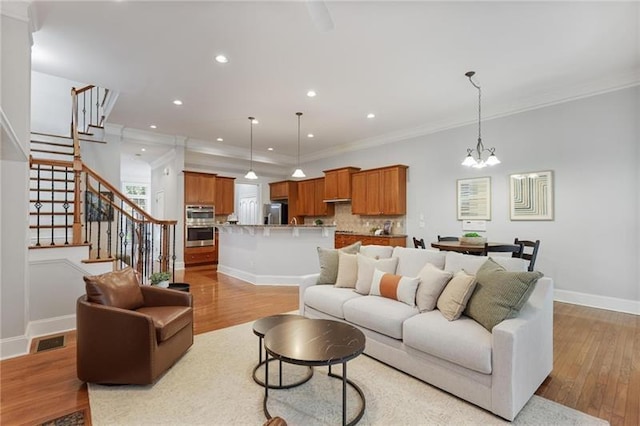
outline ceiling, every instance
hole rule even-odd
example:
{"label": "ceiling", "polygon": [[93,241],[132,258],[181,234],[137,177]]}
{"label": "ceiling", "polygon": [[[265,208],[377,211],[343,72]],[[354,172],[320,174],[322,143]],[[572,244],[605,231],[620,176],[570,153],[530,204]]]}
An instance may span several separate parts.
{"label": "ceiling", "polygon": [[[490,117],[640,83],[639,34],[640,7],[637,2],[425,2],[346,1],[232,2],[105,1],[73,2],[33,2],[35,21],[33,69],[39,72],[106,87],[120,94],[107,122],[143,132],[184,137],[191,158],[204,164],[224,158],[231,168],[246,169],[249,156],[249,115],[260,120],[253,128],[255,170],[295,165],[297,149],[297,111],[301,111],[301,162],[313,160],[371,144],[386,143],[477,120],[477,91],[463,74],[473,69],[482,88],[482,118]],[[221,65],[213,59],[218,54],[227,55],[229,62]],[[328,16],[308,7],[325,5]],[[318,93],[313,99],[306,95],[311,88]],[[181,107],[172,103],[176,98],[184,101]],[[122,148],[137,151],[135,143]]]}

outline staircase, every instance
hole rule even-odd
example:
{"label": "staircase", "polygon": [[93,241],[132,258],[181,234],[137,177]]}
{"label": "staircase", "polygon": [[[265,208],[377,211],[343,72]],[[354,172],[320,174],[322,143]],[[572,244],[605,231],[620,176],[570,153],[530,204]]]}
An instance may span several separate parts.
{"label": "staircase", "polygon": [[[157,220],[149,215],[82,161],[80,143],[106,143],[92,138],[103,128],[105,118],[104,109],[105,98],[109,91],[92,85],[78,90],[72,89],[72,104],[71,137],[33,132],[30,153],[30,217],[29,226],[31,233],[30,249],[84,245],[89,247],[89,257],[83,263],[112,262],[114,270],[130,266],[139,271],[144,280],[154,272],[175,270],[175,220]],[[95,104],[98,114],[93,110],[94,94],[99,101]],[[83,107],[80,114],[78,106]]]}

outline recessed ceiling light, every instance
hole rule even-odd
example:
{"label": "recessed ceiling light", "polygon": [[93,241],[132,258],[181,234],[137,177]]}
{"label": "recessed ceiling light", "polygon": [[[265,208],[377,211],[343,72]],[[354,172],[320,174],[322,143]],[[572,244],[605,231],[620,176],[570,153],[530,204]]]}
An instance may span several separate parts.
{"label": "recessed ceiling light", "polygon": [[371,113],[369,113],[368,115],[367,113],[367,118],[371,119],[374,118],[375,118],[375,114]]}
{"label": "recessed ceiling light", "polygon": [[219,137],[216,139],[218,142],[222,142],[223,140],[223,138]]}
{"label": "recessed ceiling light", "polygon": [[157,126],[153,124],[149,126],[151,129],[157,129]]}
{"label": "recessed ceiling light", "polygon": [[268,151],[272,151],[275,149],[273,147],[269,147],[268,150]]}
{"label": "recessed ceiling light", "polygon": [[184,103],[180,100],[177,99],[173,101],[174,104],[178,106],[182,105]]}
{"label": "recessed ceiling light", "polygon": [[314,90],[310,90],[307,92],[307,96],[310,97],[315,97],[317,95],[315,91]]}
{"label": "recessed ceiling light", "polygon": [[224,55],[220,54],[215,57],[215,60],[219,63],[228,63],[228,58]]}
{"label": "recessed ceiling light", "polygon": [[306,137],[310,138],[314,138],[314,134],[310,133],[306,135],[308,136]]}
{"label": "recessed ceiling light", "polygon": [[259,124],[259,121],[257,119],[253,119],[252,122],[254,124]]}
{"label": "recessed ceiling light", "polygon": [[144,152],[147,150],[145,148],[141,148],[141,151]]}

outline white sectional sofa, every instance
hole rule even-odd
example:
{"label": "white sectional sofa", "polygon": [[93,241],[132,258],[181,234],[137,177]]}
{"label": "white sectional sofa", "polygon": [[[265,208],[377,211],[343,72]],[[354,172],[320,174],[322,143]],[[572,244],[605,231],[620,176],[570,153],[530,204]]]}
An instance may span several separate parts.
{"label": "white sectional sofa", "polygon": [[[494,413],[508,420],[513,420],[551,371],[553,362],[553,281],[548,277],[539,278],[529,298],[516,317],[504,320],[489,331],[473,319],[464,316],[449,322],[438,309],[421,313],[417,308],[389,298],[357,294],[353,289],[315,284],[319,274],[304,276],[300,289],[300,311],[305,317],[331,319],[349,322],[363,331],[367,339],[365,353],[370,356]],[[456,272],[461,269],[473,275],[488,258],[449,252],[396,247],[390,255],[398,258],[396,274],[414,278],[427,262],[447,271]],[[526,271],[527,261],[498,256],[492,258],[508,271]],[[363,246],[359,252],[376,252],[376,246]]]}

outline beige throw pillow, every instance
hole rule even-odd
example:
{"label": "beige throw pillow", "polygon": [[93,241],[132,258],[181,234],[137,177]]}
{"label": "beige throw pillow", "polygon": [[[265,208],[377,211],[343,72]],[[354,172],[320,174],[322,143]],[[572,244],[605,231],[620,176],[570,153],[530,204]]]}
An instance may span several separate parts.
{"label": "beige throw pillow", "polygon": [[540,272],[508,272],[490,257],[478,270],[476,275],[477,285],[466,307],[465,314],[479,323],[490,331],[499,323],[506,319],[515,317],[526,302],[535,287],[535,283],[544,275]]}
{"label": "beige throw pillow", "polygon": [[338,252],[341,251],[347,253],[354,254],[358,253],[361,245],[360,241],[340,249],[327,249],[319,247],[317,248],[318,252],[320,269],[320,274],[316,283],[317,284],[335,284],[337,278],[339,259]]}
{"label": "beige throw pillow", "polygon": [[463,271],[458,271],[445,287],[437,301],[437,307],[445,318],[450,321],[458,319],[464,310],[469,299],[476,285],[476,279],[474,275],[469,275]]}
{"label": "beige throw pillow", "polygon": [[338,287],[355,288],[357,277],[357,254],[349,254],[339,251],[338,254],[339,258],[338,267],[338,271],[335,286]]}
{"label": "beige throw pillow", "polygon": [[418,277],[420,280],[420,284],[417,290],[416,297],[416,303],[420,311],[421,312],[432,311],[436,306],[437,301],[443,290],[453,276],[453,273],[442,270],[430,263],[426,263],[422,270],[418,273]]}
{"label": "beige throw pillow", "polygon": [[381,259],[377,259],[366,256],[359,253],[357,255],[357,264],[358,268],[357,273],[357,278],[355,286],[355,292],[365,295],[370,294],[370,290],[375,269],[379,270],[383,272],[394,274],[398,263],[398,258],[396,257]]}

